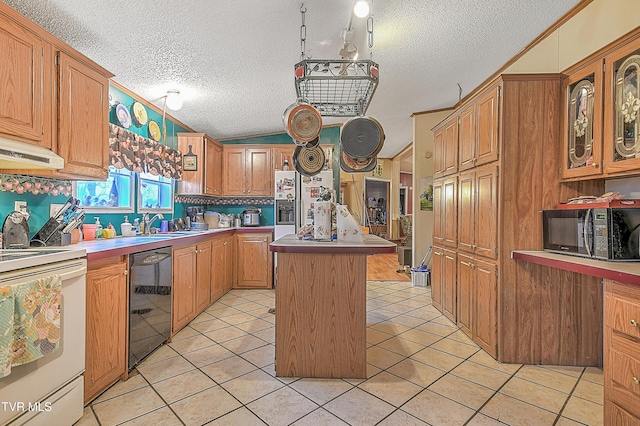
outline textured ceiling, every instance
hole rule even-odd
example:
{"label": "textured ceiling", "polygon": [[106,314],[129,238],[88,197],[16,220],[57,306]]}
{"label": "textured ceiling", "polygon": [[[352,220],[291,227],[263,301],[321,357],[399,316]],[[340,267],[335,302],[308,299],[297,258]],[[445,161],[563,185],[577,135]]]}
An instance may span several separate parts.
{"label": "textured ceiling", "polygon": [[[185,100],[182,110],[170,114],[196,130],[220,139],[283,132],[282,113],[296,98],[292,66],[300,60],[300,3],[288,0],[257,0],[245,1],[197,0],[179,1],[126,0],[2,0],[116,75],[115,81],[159,106],[167,88],[179,88]],[[374,35],[373,60],[380,65],[380,83],[366,114],[379,120],[384,129],[387,139],[379,157],[389,159],[412,141],[412,113],[451,106],[458,101],[458,82],[466,95],[579,2],[575,0],[409,0],[382,1],[373,1]],[[306,54],[315,59],[338,59],[338,52],[342,45],[341,30],[347,28],[353,0],[306,0]],[[369,58],[364,19],[354,18],[347,39],[357,45],[361,58]],[[325,124],[339,123],[345,119],[325,118]]]}

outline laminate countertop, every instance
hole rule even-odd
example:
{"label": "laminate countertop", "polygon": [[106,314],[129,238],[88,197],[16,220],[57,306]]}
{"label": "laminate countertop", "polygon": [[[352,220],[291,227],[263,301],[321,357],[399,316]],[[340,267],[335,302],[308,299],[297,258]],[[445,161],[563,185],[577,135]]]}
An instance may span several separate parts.
{"label": "laminate countertop", "polygon": [[605,279],[614,280],[622,283],[640,286],[640,262],[612,262],[542,251],[522,251],[518,250],[512,252],[511,258],[537,264],[597,277]]}
{"label": "laminate countertop", "polygon": [[70,247],[75,247],[86,251],[88,260],[95,260],[115,256],[123,255],[170,246],[182,246],[194,244],[207,240],[217,235],[237,233],[272,233],[273,227],[264,227],[217,228],[202,232],[194,231],[186,231],[171,233],[159,233],[151,235],[140,235],[133,237],[118,237],[110,239],[99,239],[87,241],[83,241]]}
{"label": "laminate countertop", "polygon": [[319,241],[301,240],[294,234],[288,234],[274,241],[270,245],[270,251],[280,253],[303,253],[362,254],[395,253],[397,249],[397,245],[390,241],[386,240],[374,235],[364,235],[364,242],[351,242],[333,241],[329,242]]}

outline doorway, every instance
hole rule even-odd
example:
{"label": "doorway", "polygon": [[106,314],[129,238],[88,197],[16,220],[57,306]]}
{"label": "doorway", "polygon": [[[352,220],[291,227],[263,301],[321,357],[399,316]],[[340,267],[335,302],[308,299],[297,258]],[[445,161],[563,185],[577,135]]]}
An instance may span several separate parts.
{"label": "doorway", "polygon": [[382,238],[388,239],[390,236],[389,224],[390,206],[391,182],[387,180],[371,178],[365,178],[363,191],[364,195],[364,217],[366,221],[364,225],[369,227],[369,232]]}

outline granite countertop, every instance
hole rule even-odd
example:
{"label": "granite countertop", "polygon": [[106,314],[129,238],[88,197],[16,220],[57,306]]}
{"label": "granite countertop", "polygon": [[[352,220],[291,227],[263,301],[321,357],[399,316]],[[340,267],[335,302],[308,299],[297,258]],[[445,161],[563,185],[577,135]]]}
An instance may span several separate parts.
{"label": "granite countertop", "polygon": [[79,243],[68,247],[83,249],[86,251],[88,260],[95,260],[113,256],[122,255],[176,245],[177,246],[184,246],[200,242],[208,239],[216,235],[235,232],[240,233],[249,233],[272,232],[274,227],[266,226],[259,227],[217,228],[202,232],[190,231],[171,233],[161,233],[150,235],[140,235],[133,237],[124,237],[120,236],[110,239],[100,239],[88,241],[83,241]]}
{"label": "granite countertop", "polygon": [[614,262],[555,253],[543,251],[529,251],[520,250],[513,251],[511,257],[515,259],[555,268],[579,273],[606,279],[614,280],[622,283],[640,286],[640,262]]}
{"label": "granite countertop", "polygon": [[308,253],[361,254],[395,253],[397,248],[396,244],[392,242],[370,234],[364,236],[364,242],[350,242],[334,241],[328,242],[304,240],[299,240],[295,234],[288,234],[276,240],[270,244],[270,251],[281,253]]}

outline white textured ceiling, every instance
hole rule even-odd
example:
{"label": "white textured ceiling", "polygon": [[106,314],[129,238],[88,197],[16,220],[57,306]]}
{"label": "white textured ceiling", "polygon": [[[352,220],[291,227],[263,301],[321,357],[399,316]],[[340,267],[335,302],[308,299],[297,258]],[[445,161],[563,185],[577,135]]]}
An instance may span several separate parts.
{"label": "white textured ceiling", "polygon": [[[300,60],[300,2],[288,0],[189,0],[183,1],[131,0],[2,0],[116,75],[113,80],[161,107],[160,97],[170,88],[178,88],[185,97],[184,108],[171,114],[192,128],[218,139],[226,139],[261,134],[283,132],[282,113],[296,98],[292,66]],[[381,122],[387,139],[379,157],[391,158],[412,141],[412,113],[451,106],[458,101],[458,82],[466,95],[579,2],[574,0],[375,0],[372,6],[374,29],[373,59],[380,66],[380,83],[366,114]],[[353,0],[306,0],[307,55],[315,59],[338,59],[338,51],[342,47],[341,30],[347,28]],[[361,58],[369,58],[364,19],[354,18],[348,39],[357,45]],[[344,119],[325,118],[325,124],[338,123]]]}

